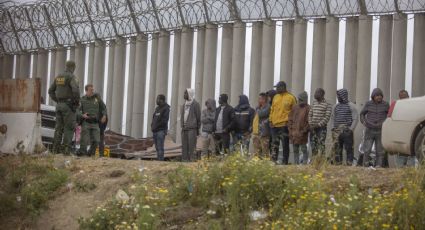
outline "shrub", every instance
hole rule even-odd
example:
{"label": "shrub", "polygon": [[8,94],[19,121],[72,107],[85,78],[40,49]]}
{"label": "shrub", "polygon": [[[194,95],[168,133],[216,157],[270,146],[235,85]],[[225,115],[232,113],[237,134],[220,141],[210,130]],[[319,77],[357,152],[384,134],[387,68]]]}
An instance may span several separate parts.
{"label": "shrub", "polygon": [[[166,187],[158,187],[158,183],[150,183],[152,179],[139,175],[135,176],[135,185],[129,188],[130,198],[127,204],[112,200],[103,207],[96,210],[91,218],[81,219],[80,226],[84,229],[110,229],[123,227],[145,229],[163,228],[168,224],[166,220],[170,209],[185,212],[189,206],[200,208],[201,218],[195,220],[195,229],[204,226],[208,229],[324,229],[421,229],[425,224],[425,216],[424,169],[409,169],[402,171],[404,179],[395,191],[382,191],[377,188],[365,188],[360,185],[361,178],[352,176],[348,185],[337,185],[329,183],[323,174],[331,166],[323,165],[319,167],[307,166],[302,170],[283,170],[269,161],[256,158],[249,159],[236,154],[219,161],[202,161],[196,164],[183,165],[168,173]],[[190,220],[182,224],[192,225]]]}
{"label": "shrub", "polygon": [[0,219],[18,215],[20,219],[30,221],[40,214],[41,210],[46,207],[47,201],[54,196],[55,192],[65,184],[68,179],[68,174],[65,170],[53,168],[53,161],[49,158],[36,158],[26,155],[6,158],[0,163],[0,167],[4,170],[3,174],[4,176],[0,184]]}

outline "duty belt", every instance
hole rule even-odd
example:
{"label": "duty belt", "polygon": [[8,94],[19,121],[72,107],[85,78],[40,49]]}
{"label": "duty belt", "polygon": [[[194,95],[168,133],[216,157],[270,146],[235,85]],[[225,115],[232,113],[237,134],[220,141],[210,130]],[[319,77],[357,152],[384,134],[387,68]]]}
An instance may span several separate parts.
{"label": "duty belt", "polygon": [[71,99],[58,99],[58,103],[66,103],[71,102]]}

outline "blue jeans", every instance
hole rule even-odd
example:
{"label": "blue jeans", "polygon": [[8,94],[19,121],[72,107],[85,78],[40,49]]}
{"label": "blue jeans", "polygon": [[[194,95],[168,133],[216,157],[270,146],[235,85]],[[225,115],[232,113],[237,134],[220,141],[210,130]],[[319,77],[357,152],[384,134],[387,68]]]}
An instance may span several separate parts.
{"label": "blue jeans", "polygon": [[155,146],[157,153],[157,157],[159,161],[164,161],[164,142],[166,134],[166,131],[164,130],[160,130],[162,131],[154,132],[153,134],[153,138]]}

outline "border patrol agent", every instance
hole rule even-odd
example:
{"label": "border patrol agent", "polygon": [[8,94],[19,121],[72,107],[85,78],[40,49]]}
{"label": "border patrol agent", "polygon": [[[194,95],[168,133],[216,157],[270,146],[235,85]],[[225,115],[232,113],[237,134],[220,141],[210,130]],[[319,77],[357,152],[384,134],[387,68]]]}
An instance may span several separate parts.
{"label": "border patrol agent", "polygon": [[[107,114],[106,107],[102,100],[94,93],[93,85],[89,84],[85,86],[85,90],[86,94],[81,98],[81,104],[79,112],[78,117],[81,122],[82,131],[81,132],[80,148],[79,155],[87,155],[91,156],[95,155],[95,151],[99,144],[100,140],[100,132],[99,123],[105,123]],[[90,148],[87,153],[87,147],[90,143]]]}
{"label": "border patrol agent", "polygon": [[78,84],[78,80],[73,73],[75,69],[75,62],[71,61],[67,61],[65,71],[56,77],[48,91],[50,98],[57,103],[56,108],[56,123],[54,136],[53,151],[55,153],[62,153],[69,154],[71,149],[71,145],[76,122],[76,111],[78,107],[80,97],[80,93]]}

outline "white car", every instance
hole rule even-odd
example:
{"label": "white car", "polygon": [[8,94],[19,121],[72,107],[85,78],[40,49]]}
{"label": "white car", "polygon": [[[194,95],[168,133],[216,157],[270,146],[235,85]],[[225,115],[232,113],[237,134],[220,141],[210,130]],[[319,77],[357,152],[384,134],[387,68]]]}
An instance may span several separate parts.
{"label": "white car", "polygon": [[425,96],[407,99],[392,102],[387,118],[383,125],[382,134],[382,142],[385,150],[390,153],[397,153],[406,155],[415,156],[420,160],[423,160],[425,155]]}

